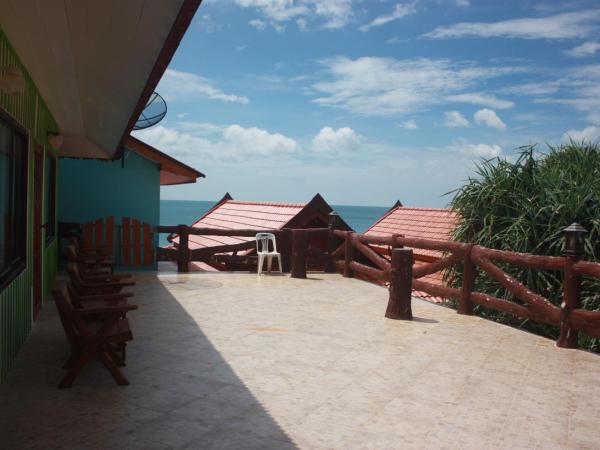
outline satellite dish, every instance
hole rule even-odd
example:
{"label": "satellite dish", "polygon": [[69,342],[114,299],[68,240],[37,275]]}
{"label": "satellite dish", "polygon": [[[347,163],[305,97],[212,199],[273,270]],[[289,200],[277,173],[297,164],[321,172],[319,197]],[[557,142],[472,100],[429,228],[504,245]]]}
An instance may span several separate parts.
{"label": "satellite dish", "polygon": [[141,130],[152,126],[160,122],[165,116],[167,112],[167,105],[165,101],[157,92],[153,92],[141,113],[133,128],[135,130]]}

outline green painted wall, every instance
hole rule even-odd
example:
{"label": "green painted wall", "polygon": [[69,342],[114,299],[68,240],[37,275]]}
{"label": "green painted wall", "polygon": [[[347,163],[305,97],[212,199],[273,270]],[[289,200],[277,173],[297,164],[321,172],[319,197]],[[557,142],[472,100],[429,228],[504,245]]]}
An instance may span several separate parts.
{"label": "green painted wall", "polygon": [[[15,94],[0,93],[0,107],[26,129],[28,136],[28,233],[26,267],[0,294],[0,382],[4,381],[8,372],[14,361],[18,351],[31,329],[32,323],[32,279],[33,237],[32,233],[33,209],[34,145],[39,144],[44,146],[44,162],[46,154],[50,150],[47,141],[47,131],[57,131],[56,124],[35,86],[0,28],[0,67],[17,66],[22,70],[27,82],[27,87],[25,93]],[[43,235],[42,271],[44,299],[53,285],[57,267],[56,240],[47,245]]]}
{"label": "green painted wall", "polygon": [[[61,175],[59,179],[59,221],[83,223],[114,215],[116,224],[120,225],[123,217],[130,217],[154,225],[159,224],[160,206],[160,168],[158,164],[126,148],[124,160],[110,161],[87,159],[61,158],[58,163]],[[154,246],[158,246],[158,237],[155,233]],[[149,269],[155,270],[157,265],[152,265]]]}

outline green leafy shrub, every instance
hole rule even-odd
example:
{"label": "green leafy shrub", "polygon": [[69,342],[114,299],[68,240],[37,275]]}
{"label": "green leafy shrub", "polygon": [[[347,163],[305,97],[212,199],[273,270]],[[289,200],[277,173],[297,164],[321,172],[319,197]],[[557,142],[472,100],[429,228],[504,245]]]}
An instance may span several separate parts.
{"label": "green leafy shrub", "polygon": [[[544,255],[561,256],[564,243],[563,229],[574,222],[578,222],[588,230],[585,248],[585,260],[600,261],[600,148],[598,144],[570,142],[556,147],[548,146],[548,151],[539,154],[535,145],[520,148],[516,159],[496,158],[480,162],[476,168],[476,175],[468,180],[464,186],[453,192],[451,207],[459,213],[460,220],[452,238],[464,242],[471,242],[490,248]],[[528,269],[499,264],[501,268],[534,291],[543,295],[556,305],[560,305],[562,297],[562,273]],[[555,339],[560,331],[555,327],[521,319],[482,307],[476,307],[476,313],[490,319],[515,326]],[[600,310],[600,280],[584,277],[582,284],[582,307],[592,310]],[[519,302],[515,297],[490,278],[481,272],[474,287],[478,291]],[[448,282],[455,287],[461,285],[462,269],[457,267],[445,274]],[[580,333],[580,346],[595,351],[600,351],[600,342]]]}

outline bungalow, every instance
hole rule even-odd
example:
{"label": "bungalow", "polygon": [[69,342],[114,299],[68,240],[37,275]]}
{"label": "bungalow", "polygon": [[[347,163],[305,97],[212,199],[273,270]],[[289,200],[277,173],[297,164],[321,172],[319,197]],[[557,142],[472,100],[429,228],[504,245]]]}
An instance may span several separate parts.
{"label": "bungalow", "polygon": [[4,379],[54,283],[57,267],[58,180],[62,177],[56,157],[119,159],[125,153],[124,144],[186,31],[201,0],[175,0],[167,2],[35,2],[8,0],[0,2],[0,383]]}
{"label": "bungalow", "polygon": [[[451,234],[457,224],[457,214],[450,209],[438,208],[427,208],[405,207],[398,201],[389,211],[363,233],[368,236],[390,236],[394,234],[401,234],[406,237],[439,240],[451,240]],[[413,249],[414,264],[416,266],[437,261],[442,257],[442,253],[434,250],[418,249]],[[443,279],[440,271],[422,278],[422,280],[437,284],[443,284]],[[438,304],[443,300],[421,293],[416,294]],[[378,251],[388,254],[388,248],[379,247]]]}
{"label": "bungalow", "polygon": [[[308,203],[294,203],[243,201],[234,200],[228,193],[206,213],[197,220],[192,226],[198,228],[213,228],[229,230],[241,229],[278,230],[285,228],[298,229],[328,227],[329,215],[333,209],[320,194],[316,194]],[[252,240],[252,237],[222,236],[206,236],[190,235],[188,245],[191,250],[206,247],[235,244]],[[319,242],[316,238],[309,241],[309,247],[318,248],[324,250],[327,242]],[[191,266],[197,269],[209,269],[205,263],[192,263]],[[349,231],[351,228],[340,218],[338,227]],[[176,235],[170,237],[171,243],[177,247],[179,239]],[[224,265],[213,265],[213,269],[225,269]],[[250,250],[247,254],[254,252]]]}

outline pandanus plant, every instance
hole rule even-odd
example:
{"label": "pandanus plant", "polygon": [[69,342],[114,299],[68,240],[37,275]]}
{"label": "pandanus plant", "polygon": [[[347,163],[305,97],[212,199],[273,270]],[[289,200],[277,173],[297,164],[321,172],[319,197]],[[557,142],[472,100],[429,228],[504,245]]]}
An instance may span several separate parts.
{"label": "pandanus plant", "polygon": [[[539,152],[536,146],[519,147],[516,157],[485,160],[477,164],[474,176],[468,179],[464,186],[452,192],[451,207],[459,213],[460,219],[452,237],[458,241],[475,243],[490,248],[544,255],[560,256],[564,249],[563,229],[575,221],[587,228],[585,244],[585,260],[600,261],[600,147],[597,143],[572,141],[555,147],[549,145],[547,151]],[[556,305],[560,305],[562,294],[562,274],[557,272],[535,270],[500,264],[501,268],[534,291],[543,295]],[[558,334],[558,327],[518,319],[500,312],[478,307],[476,313],[493,320],[522,328],[555,339]],[[600,310],[600,280],[584,278],[582,282],[582,307],[591,310]],[[519,302],[512,295],[490,278],[480,274],[477,278],[475,290]],[[580,334],[580,347],[600,352],[600,341]],[[459,266],[444,274],[451,285],[460,286],[462,271]]]}

